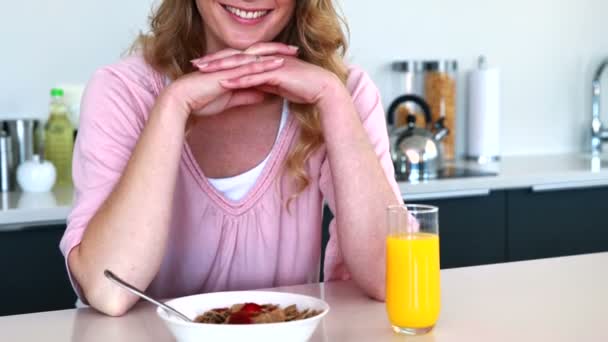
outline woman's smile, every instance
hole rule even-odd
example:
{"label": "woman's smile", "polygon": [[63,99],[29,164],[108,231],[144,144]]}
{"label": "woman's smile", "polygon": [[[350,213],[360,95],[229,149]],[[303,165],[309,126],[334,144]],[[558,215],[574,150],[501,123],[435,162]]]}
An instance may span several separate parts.
{"label": "woman's smile", "polygon": [[243,24],[250,25],[254,25],[259,23],[263,21],[272,11],[272,9],[248,9],[240,7],[237,7],[225,4],[220,4],[231,18],[232,18],[237,22]]}

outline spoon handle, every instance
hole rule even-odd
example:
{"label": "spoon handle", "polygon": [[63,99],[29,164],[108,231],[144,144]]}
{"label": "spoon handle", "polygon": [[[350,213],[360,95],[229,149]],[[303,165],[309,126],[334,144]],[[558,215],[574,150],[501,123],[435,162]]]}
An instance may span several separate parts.
{"label": "spoon handle", "polygon": [[123,280],[110,271],[105,269],[104,275],[109,279],[118,285],[134,294],[135,295],[156,305],[163,308],[163,309],[172,313],[187,322],[192,322],[192,320],[172,307],[154,299],[148,296],[144,293],[138,289]]}

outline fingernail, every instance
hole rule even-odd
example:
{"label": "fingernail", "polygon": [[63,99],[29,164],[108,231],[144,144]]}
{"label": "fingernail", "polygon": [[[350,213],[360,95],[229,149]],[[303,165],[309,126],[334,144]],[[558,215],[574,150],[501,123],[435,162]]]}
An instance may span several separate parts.
{"label": "fingernail", "polygon": [[275,59],[271,62],[274,64],[279,64],[284,62],[284,58],[278,58],[276,59]]}
{"label": "fingernail", "polygon": [[200,64],[196,64],[196,66],[200,69],[206,68],[208,65],[208,63],[202,63]]}
{"label": "fingernail", "polygon": [[289,44],[289,48],[296,51],[300,49],[299,48],[298,46],[290,45]]}

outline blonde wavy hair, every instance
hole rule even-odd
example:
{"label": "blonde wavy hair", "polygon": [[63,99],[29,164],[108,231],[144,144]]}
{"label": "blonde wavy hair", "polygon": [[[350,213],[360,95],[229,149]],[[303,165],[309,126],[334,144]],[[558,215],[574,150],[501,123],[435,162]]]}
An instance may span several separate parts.
{"label": "blonde wavy hair", "polygon": [[[204,28],[203,22],[197,8],[195,0],[163,0],[159,7],[153,12],[150,18],[151,33],[140,35],[134,45],[143,52],[145,60],[158,71],[174,79],[191,72],[195,71],[190,61],[205,55]],[[299,58],[305,61],[323,68],[335,74],[345,84],[349,72],[343,60],[347,47],[347,41],[341,25],[346,26],[344,18],[340,16],[332,0],[296,0],[295,14],[282,32],[276,37],[275,41],[299,47]],[[300,139],[290,152],[285,165],[288,172],[293,175],[297,183],[297,193],[301,192],[311,183],[305,168],[306,161],[324,142],[318,112],[313,105],[290,104],[290,108],[300,124]]]}

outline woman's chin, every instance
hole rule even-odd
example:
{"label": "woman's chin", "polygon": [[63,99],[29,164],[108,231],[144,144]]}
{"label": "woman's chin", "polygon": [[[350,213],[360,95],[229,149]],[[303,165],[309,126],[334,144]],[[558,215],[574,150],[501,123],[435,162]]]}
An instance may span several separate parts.
{"label": "woman's chin", "polygon": [[270,40],[255,38],[251,37],[253,38],[245,38],[235,39],[225,40],[225,45],[229,48],[240,50],[245,50],[250,47],[256,44],[264,42],[269,42]]}

